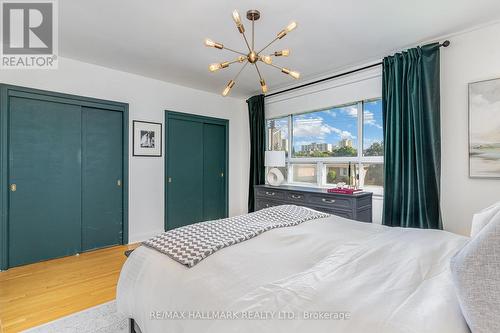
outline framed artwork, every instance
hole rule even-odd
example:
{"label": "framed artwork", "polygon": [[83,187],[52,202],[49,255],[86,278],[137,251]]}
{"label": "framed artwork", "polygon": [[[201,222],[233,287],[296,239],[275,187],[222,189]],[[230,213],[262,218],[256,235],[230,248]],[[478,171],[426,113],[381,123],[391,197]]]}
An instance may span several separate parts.
{"label": "framed artwork", "polygon": [[133,156],[156,157],[162,157],[162,124],[158,123],[133,120]]}
{"label": "framed artwork", "polygon": [[469,84],[469,174],[471,178],[500,178],[500,79],[493,79]]}

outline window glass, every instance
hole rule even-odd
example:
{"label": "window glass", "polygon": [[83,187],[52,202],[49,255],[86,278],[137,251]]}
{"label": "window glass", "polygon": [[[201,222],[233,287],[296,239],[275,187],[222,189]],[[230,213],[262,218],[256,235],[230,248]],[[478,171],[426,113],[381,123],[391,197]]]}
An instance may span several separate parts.
{"label": "window glass", "polygon": [[[274,167],[272,168],[276,168],[279,169],[282,173],[284,177],[284,181],[285,183],[287,182],[288,174],[288,167]],[[266,167],[266,175],[267,173],[271,168],[271,167]]]}
{"label": "window glass", "polygon": [[312,184],[317,183],[317,169],[315,164],[294,164],[293,167],[293,181],[295,182],[306,183],[310,183]]}
{"label": "window glass", "polygon": [[282,117],[284,118],[273,119],[267,120],[267,141],[268,145],[266,149],[276,151],[285,151],[286,156],[288,156],[288,142],[289,138],[288,121],[288,117]]}
{"label": "window glass", "polygon": [[[329,164],[325,166],[326,176],[326,183],[328,184],[349,183],[349,163],[340,163],[338,164]],[[354,164],[351,164],[351,168],[354,168]],[[354,170],[352,170],[352,174],[354,174]]]}
{"label": "window glass", "polygon": [[363,156],[383,156],[383,130],[382,123],[383,125],[382,112],[382,104],[381,100],[375,100],[364,103],[363,120]]}
{"label": "window glass", "polygon": [[368,163],[362,163],[362,170],[360,174],[360,182],[362,187],[372,186],[383,187],[384,183],[384,164]]}
{"label": "window glass", "polygon": [[346,157],[357,156],[357,152],[358,142],[357,137],[358,111],[357,104],[353,105],[335,108],[298,115],[292,116],[293,122],[293,157],[305,157],[309,158],[326,157]]}

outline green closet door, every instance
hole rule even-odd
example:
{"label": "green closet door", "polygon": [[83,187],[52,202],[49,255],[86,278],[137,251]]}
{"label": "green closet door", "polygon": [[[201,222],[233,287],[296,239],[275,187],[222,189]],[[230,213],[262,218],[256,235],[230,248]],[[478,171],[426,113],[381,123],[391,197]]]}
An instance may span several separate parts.
{"label": "green closet door", "polygon": [[11,186],[9,193],[9,222],[8,226],[9,262],[10,267],[73,254],[81,251],[81,242],[81,111],[79,106],[25,98],[11,97],[9,105],[9,182]]}
{"label": "green closet door", "polygon": [[203,197],[203,204],[204,220],[212,220],[226,217],[226,188],[225,184],[226,170],[226,130],[225,126],[214,124],[204,123],[204,130],[203,140],[204,156]]}
{"label": "green closet door", "polygon": [[122,113],[106,110],[83,107],[82,112],[83,139],[82,182],[83,186],[82,199],[82,247],[83,251],[119,244],[122,240],[123,207],[122,198],[122,170],[123,166],[122,149]]}
{"label": "green closet door", "polygon": [[168,164],[167,183],[166,229],[171,229],[193,223],[198,222],[203,220],[203,193],[202,189],[203,181],[203,123],[194,121],[175,119],[168,120],[167,135],[167,142],[166,163]]}

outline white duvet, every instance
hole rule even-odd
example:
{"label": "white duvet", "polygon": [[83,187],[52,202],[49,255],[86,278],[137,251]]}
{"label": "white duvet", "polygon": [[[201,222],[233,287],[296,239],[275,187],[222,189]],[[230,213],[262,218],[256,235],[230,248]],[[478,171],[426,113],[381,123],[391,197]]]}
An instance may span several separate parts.
{"label": "white duvet", "polygon": [[460,310],[450,277],[449,260],[466,242],[467,238],[442,231],[392,228],[372,224],[356,222],[333,216],[306,222],[298,226],[271,230],[248,241],[223,249],[207,258],[192,268],[187,268],[155,250],[144,247],[137,248],[125,263],[118,283],[117,296],[118,309],[128,316],[134,318],[144,333],[255,332],[371,332],[460,333],[469,331]]}

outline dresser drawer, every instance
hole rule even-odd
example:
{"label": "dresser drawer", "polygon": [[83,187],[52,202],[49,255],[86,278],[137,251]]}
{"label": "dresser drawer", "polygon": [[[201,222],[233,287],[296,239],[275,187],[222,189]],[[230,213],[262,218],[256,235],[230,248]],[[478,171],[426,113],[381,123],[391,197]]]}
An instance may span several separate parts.
{"label": "dresser drawer", "polygon": [[306,203],[306,199],[307,199],[305,194],[300,192],[286,192],[286,200],[292,204],[293,203],[300,205],[302,203]]}
{"label": "dresser drawer", "polygon": [[372,194],[368,192],[363,192],[352,195],[345,195],[333,193],[327,193],[324,189],[312,188],[301,186],[283,185],[285,186],[275,187],[267,185],[256,185],[254,201],[255,205],[255,210],[281,205],[294,205],[307,207],[344,218],[365,222],[371,222],[372,218]]}
{"label": "dresser drawer", "polygon": [[348,197],[335,196],[331,196],[318,194],[310,194],[308,202],[314,205],[318,205],[334,209],[337,208],[351,210],[353,206],[352,199]]}
{"label": "dresser drawer", "polygon": [[256,188],[255,191],[255,195],[259,197],[264,197],[270,199],[278,200],[282,200],[285,199],[286,192],[277,190],[262,188]]}
{"label": "dresser drawer", "polygon": [[255,210],[257,211],[266,208],[282,205],[285,204],[282,202],[269,200],[265,199],[261,199],[257,198],[255,201]]}

